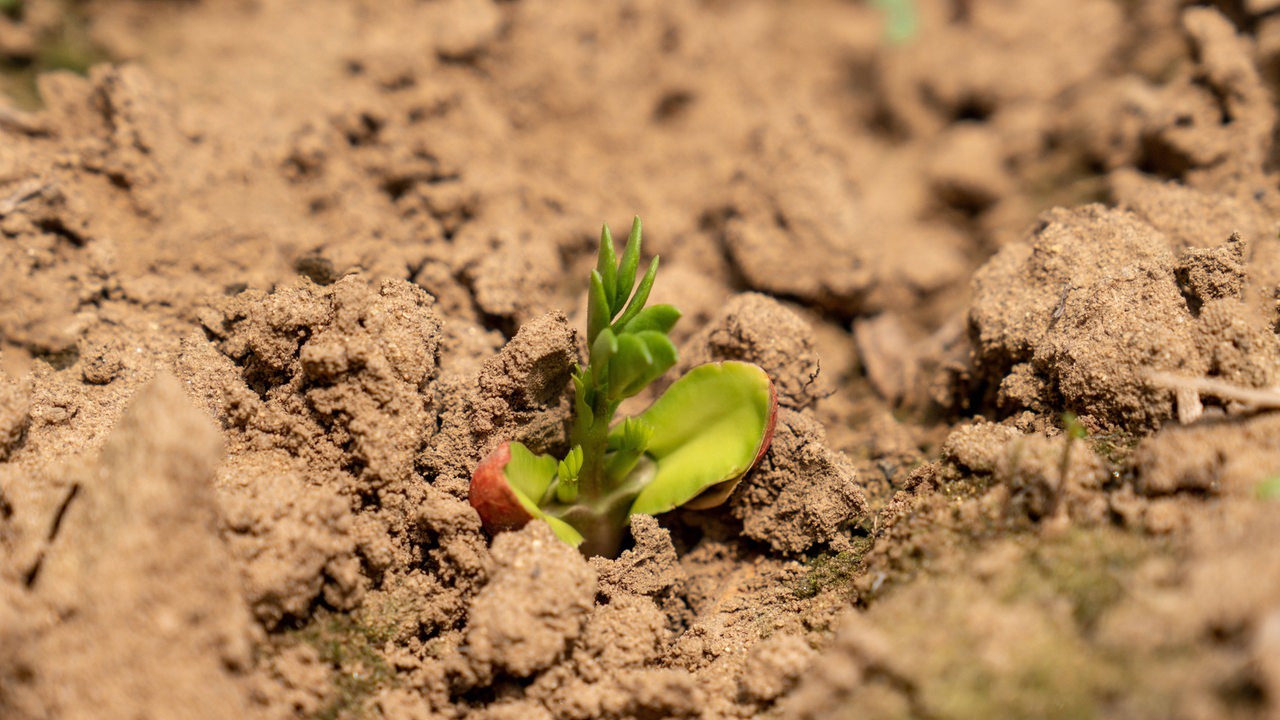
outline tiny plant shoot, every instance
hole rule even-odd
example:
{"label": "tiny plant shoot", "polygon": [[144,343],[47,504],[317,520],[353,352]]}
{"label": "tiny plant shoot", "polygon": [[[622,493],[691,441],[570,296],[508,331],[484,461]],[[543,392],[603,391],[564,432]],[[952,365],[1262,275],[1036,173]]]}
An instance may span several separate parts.
{"label": "tiny plant shoot", "polygon": [[681,376],[643,413],[614,422],[620,403],[639,393],[677,363],[677,351],[667,335],[681,315],[671,304],[646,305],[659,265],[655,256],[637,285],[641,248],[641,225],[636,218],[620,260],[607,224],[601,234],[597,266],[590,274],[587,319],[588,363],[574,368],[575,414],[569,439],[570,451],[562,458],[534,453],[519,442],[503,442],[475,469],[468,497],[489,533],[515,529],[534,519],[546,521],[560,538],[588,555],[617,556],[632,514],[658,514],[680,507],[699,509],[721,504],[769,447],[776,418],[776,392],[768,375],[755,364],[731,361],[703,364]]}
{"label": "tiny plant shoot", "polygon": [[872,0],[873,5],[879,8],[885,15],[885,35],[892,44],[899,45],[904,44],[913,39],[916,34],[918,25],[918,17],[914,0]]}

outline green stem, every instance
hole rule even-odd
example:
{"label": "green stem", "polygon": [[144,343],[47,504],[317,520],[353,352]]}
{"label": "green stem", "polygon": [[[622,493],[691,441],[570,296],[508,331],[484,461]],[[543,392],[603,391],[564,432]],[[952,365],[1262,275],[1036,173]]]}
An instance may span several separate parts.
{"label": "green stem", "polygon": [[655,464],[646,458],[641,458],[631,474],[599,496],[589,501],[581,498],[576,502],[568,504],[552,503],[543,508],[547,513],[568,523],[581,533],[584,539],[579,549],[588,556],[615,557],[619,551],[628,521],[629,510],[640,491],[653,479],[657,469]]}
{"label": "green stem", "polygon": [[571,444],[581,445],[583,453],[583,465],[579,477],[579,491],[588,503],[597,500],[610,492],[605,479],[605,459],[608,447],[609,426],[618,404],[610,402],[601,388],[592,388],[592,418],[589,424],[576,422],[571,435]]}

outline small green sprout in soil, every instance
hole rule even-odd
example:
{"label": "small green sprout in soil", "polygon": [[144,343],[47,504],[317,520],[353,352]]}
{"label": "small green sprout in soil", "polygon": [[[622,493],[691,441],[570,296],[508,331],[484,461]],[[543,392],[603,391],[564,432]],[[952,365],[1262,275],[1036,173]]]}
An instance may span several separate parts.
{"label": "small green sprout in soil", "polygon": [[1080,440],[1088,438],[1088,431],[1075,413],[1068,411],[1062,413],[1060,417],[1064,431],[1068,437],[1074,440]]}
{"label": "small green sprout in soil", "polygon": [[560,538],[588,555],[617,555],[632,514],[661,514],[678,507],[701,509],[721,504],[769,447],[776,416],[776,392],[768,375],[755,364],[732,361],[709,363],[694,368],[673,383],[645,412],[614,422],[621,402],[640,393],[677,363],[677,352],[668,335],[681,314],[674,306],[662,304],[645,307],[659,267],[655,256],[637,285],[641,248],[641,226],[637,217],[619,260],[607,224],[601,233],[597,264],[589,278],[587,325],[588,362],[574,369],[575,415],[569,439],[570,451],[562,458],[536,453],[518,442],[503,442],[474,470],[469,499],[489,533],[517,528],[536,518],[548,523]]}
{"label": "small green sprout in soil", "polygon": [[[38,27],[39,37],[32,54],[11,55],[0,57],[0,95],[4,95],[17,109],[36,110],[43,107],[43,102],[39,95],[36,80],[41,73],[57,70],[68,70],[84,76],[92,65],[109,59],[103,49],[97,46],[90,37],[84,3],[77,0],[59,0],[53,9],[55,21],[47,27]],[[0,17],[12,22],[27,23],[28,4],[23,0],[0,0]]]}
{"label": "small green sprout in soil", "polygon": [[1108,464],[1112,479],[1117,480],[1132,464],[1132,455],[1139,437],[1121,432],[1091,434],[1088,429],[1075,413],[1066,410],[1060,417],[1063,431],[1067,438],[1062,466],[1064,475],[1069,462],[1069,455],[1073,443],[1078,440],[1087,440],[1094,452]]}
{"label": "small green sprout in soil", "polygon": [[1068,411],[1060,415],[1066,437],[1059,469],[1059,480],[1065,483],[1070,466],[1070,460],[1072,448],[1076,441],[1088,438],[1088,432],[1075,413]]}
{"label": "small green sprout in soil", "polygon": [[906,43],[916,35],[918,26],[918,19],[914,0],[873,0],[873,4],[885,14],[885,35],[890,42],[896,44]]}
{"label": "small green sprout in soil", "polygon": [[1261,480],[1255,487],[1255,496],[1261,500],[1280,500],[1280,475],[1274,475]]}

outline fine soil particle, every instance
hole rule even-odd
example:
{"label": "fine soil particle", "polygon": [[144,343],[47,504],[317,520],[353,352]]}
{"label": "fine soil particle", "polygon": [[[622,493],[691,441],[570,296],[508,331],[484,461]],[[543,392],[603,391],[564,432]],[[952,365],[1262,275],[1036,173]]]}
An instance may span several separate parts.
{"label": "fine soil particle", "polygon": [[759,466],[729,500],[731,511],[742,523],[744,536],[767,543],[779,552],[799,553],[817,545],[829,544],[841,550],[847,546],[852,529],[867,519],[867,503],[856,481],[854,469],[848,459],[826,447],[821,425],[803,413],[783,408],[779,410],[778,423],[770,450]]}
{"label": "fine soil particle", "polygon": [[[1280,712],[1279,428],[1270,391],[1280,380],[1280,179],[1275,175],[1280,36],[1277,2],[916,2],[912,24],[887,28],[881,2],[616,3],[481,0],[207,3],[0,1],[0,78],[26,77],[26,94],[0,102],[0,717],[23,719],[172,717],[541,719],[994,717],[1267,718]],[[652,300],[680,307],[678,372],[707,361],[757,362],[772,378],[780,406],[772,447],[720,508],[635,517],[619,557],[584,559],[538,523],[490,538],[466,498],[475,464],[503,440],[563,454],[574,409],[570,372],[584,357],[585,286],[602,220],[619,229],[636,214],[645,220],[643,261],[662,256]],[[638,412],[675,374],[623,407]]]}

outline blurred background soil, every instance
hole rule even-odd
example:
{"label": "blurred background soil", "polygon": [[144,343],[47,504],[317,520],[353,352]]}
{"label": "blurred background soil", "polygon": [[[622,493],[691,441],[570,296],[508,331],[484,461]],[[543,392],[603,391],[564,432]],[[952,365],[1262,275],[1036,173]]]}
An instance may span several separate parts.
{"label": "blurred background soil", "polygon": [[[0,0],[0,717],[33,718],[1265,718],[1280,715],[1280,377],[1280,204],[1275,89],[1280,78],[1280,2],[934,0],[901,17],[888,2],[485,0]],[[621,229],[643,217],[647,252],[663,256],[654,299],[679,305],[682,366],[728,358],[756,361],[776,380],[781,408],[772,450],[721,509],[634,520],[632,545],[618,559],[584,559],[538,524],[490,539],[465,499],[473,465],[504,438],[563,450],[595,235],[604,220]]]}

